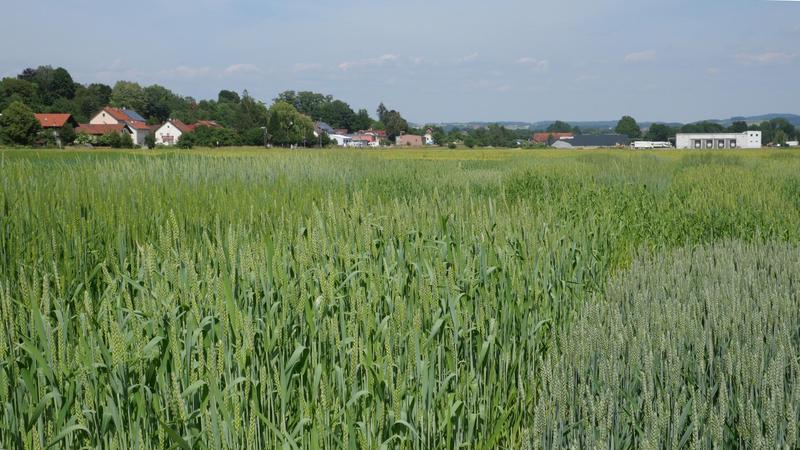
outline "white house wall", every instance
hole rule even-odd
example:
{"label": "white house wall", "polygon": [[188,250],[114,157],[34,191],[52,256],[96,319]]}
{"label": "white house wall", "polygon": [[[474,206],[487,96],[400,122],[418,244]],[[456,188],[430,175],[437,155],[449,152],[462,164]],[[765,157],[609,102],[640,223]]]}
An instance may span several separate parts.
{"label": "white house wall", "polygon": [[[182,134],[183,133],[170,122],[168,122],[157,130],[155,134],[156,145],[175,145],[179,140]],[[171,143],[167,136],[173,136]]]}
{"label": "white house wall", "polygon": [[119,123],[119,121],[113,117],[107,111],[103,110],[92,118],[89,123],[93,125],[115,125]]}

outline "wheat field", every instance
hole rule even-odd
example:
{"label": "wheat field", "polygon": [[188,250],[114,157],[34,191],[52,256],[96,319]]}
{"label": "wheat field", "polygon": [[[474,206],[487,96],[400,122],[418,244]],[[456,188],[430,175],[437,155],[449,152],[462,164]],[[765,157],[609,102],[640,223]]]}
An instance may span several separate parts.
{"label": "wheat field", "polygon": [[0,151],[0,448],[191,449],[407,448],[411,449],[500,448],[797,448],[800,411],[798,300],[800,285],[800,153],[792,151],[687,152],[495,150],[307,151],[237,149],[174,151]]}

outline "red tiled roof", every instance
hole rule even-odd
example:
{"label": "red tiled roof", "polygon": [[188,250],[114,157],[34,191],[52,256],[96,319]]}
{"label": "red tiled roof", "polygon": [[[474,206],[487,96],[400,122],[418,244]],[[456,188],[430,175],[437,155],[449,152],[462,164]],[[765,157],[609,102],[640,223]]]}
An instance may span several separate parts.
{"label": "red tiled roof", "polygon": [[183,133],[188,133],[192,131],[196,128],[196,125],[189,125],[177,119],[171,119],[173,120],[168,121],[174,125],[177,129]]}
{"label": "red tiled roof", "polygon": [[533,134],[533,142],[543,143],[548,141],[551,137],[555,140],[574,137],[573,133],[561,132],[542,132]]}
{"label": "red tiled roof", "polygon": [[131,127],[138,130],[150,130],[151,126],[146,124],[145,122],[135,121],[127,121],[126,123]]}
{"label": "red tiled roof", "polygon": [[110,115],[116,120],[121,121],[126,121],[130,120],[129,116],[124,112],[121,109],[109,107],[107,107],[103,109],[106,112]]}
{"label": "red tiled roof", "polygon": [[80,126],[74,130],[79,134],[99,135],[103,135],[111,133],[118,133],[122,132],[125,127],[125,124],[104,124],[100,125],[90,124],[80,124]]}
{"label": "red tiled roof", "polygon": [[71,118],[71,114],[65,113],[45,113],[41,114],[35,114],[36,119],[38,120],[42,128],[60,128],[64,126]]}
{"label": "red tiled roof", "polygon": [[198,120],[194,125],[194,127],[203,126],[209,127],[212,128],[223,128],[222,126],[214,121],[208,120]]}

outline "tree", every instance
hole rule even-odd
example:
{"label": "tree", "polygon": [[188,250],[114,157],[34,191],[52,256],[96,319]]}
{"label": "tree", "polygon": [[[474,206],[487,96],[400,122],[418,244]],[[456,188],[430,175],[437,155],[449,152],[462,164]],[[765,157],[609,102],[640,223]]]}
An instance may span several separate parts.
{"label": "tree", "polygon": [[646,140],[652,141],[656,141],[665,142],[675,135],[670,127],[664,124],[655,123],[651,125],[645,137]]}
{"label": "tree", "polygon": [[59,136],[63,145],[65,146],[70,145],[74,142],[77,136],[76,135],[74,127],[71,124],[67,123],[62,128],[59,133]]}
{"label": "tree", "polygon": [[638,124],[634,118],[630,116],[623,116],[618,123],[615,129],[615,133],[621,134],[627,136],[632,139],[639,138],[641,135],[641,130]]}
{"label": "tree", "polygon": [[289,103],[278,101],[271,106],[269,114],[269,121],[267,127],[269,139],[270,143],[283,146],[316,143],[317,139],[314,135],[314,125],[311,119],[306,116],[301,114]]}
{"label": "tree", "polygon": [[132,137],[129,133],[124,132],[120,134],[119,135],[118,143],[118,148],[123,148],[127,149],[134,148],[134,143]]}
{"label": "tree", "polygon": [[151,132],[152,133],[148,133],[145,137],[145,146],[149,149],[154,149],[156,146],[156,141],[155,134]]}
{"label": "tree", "polygon": [[74,98],[76,89],[75,84],[71,76],[67,70],[61,67],[57,67],[53,72],[48,94],[52,96],[53,99],[59,98],[72,99]]}
{"label": "tree", "polygon": [[154,85],[143,88],[143,92],[145,104],[143,108],[140,112],[153,123],[163,123],[171,117],[171,113],[176,105],[182,101],[178,96],[168,89],[159,85]]}
{"label": "tree", "polygon": [[743,121],[736,121],[732,123],[728,130],[734,133],[742,133],[748,131],[748,126],[747,122]]}
{"label": "tree", "polygon": [[553,133],[566,133],[573,132],[573,127],[568,123],[558,120],[554,122],[554,123],[547,127],[546,132]]}
{"label": "tree", "polygon": [[116,107],[132,109],[138,111],[143,111],[147,103],[146,97],[143,89],[137,82],[123,81],[119,81],[113,86],[111,97],[111,104]]}
{"label": "tree", "polygon": [[231,103],[236,104],[240,103],[241,99],[238,93],[228,90],[221,90],[218,95],[218,103]]}
{"label": "tree", "polygon": [[787,141],[787,136],[784,130],[780,129],[778,129],[775,133],[774,135],[773,142],[775,145],[781,146],[785,146]]}
{"label": "tree", "polygon": [[40,99],[43,105],[52,105],[57,99],[62,98],[70,100],[74,98],[75,94],[76,86],[71,76],[67,70],[61,67],[55,69],[51,66],[40,66],[35,69],[31,68],[25,69],[18,77],[18,79],[31,82],[37,85]]}
{"label": "tree", "polygon": [[353,130],[366,130],[372,128],[373,122],[369,115],[368,111],[365,109],[360,109],[353,119],[351,125]]}
{"label": "tree", "polygon": [[73,113],[79,121],[87,121],[95,114],[110,103],[112,92],[112,88],[107,85],[98,83],[94,83],[87,86],[80,86],[77,88],[74,101],[75,109]]}
{"label": "tree", "polygon": [[389,111],[383,103],[380,103],[380,104],[377,110],[378,120],[381,122],[386,123],[387,114]]}
{"label": "tree", "polygon": [[720,133],[725,131],[725,127],[717,123],[705,121],[697,123],[684,125],[680,128],[681,133]]}
{"label": "tree", "polygon": [[0,131],[4,140],[17,145],[28,145],[32,143],[40,129],[39,123],[31,109],[21,102],[15,100],[5,109],[0,117]]}
{"label": "tree", "polygon": [[[334,101],[321,105],[317,119],[327,123],[334,128],[344,128],[352,131],[356,131],[354,125],[355,114],[348,104],[339,100]],[[299,113],[305,113],[302,111],[298,110]]]}
{"label": "tree", "polygon": [[473,136],[469,135],[464,138],[464,145],[469,148],[474,148],[476,144],[475,139]]}
{"label": "tree", "polygon": [[385,130],[390,141],[393,141],[398,136],[409,131],[409,126],[407,122],[397,110],[388,110],[382,102],[378,108],[377,112],[380,118],[380,122],[385,126]]}
{"label": "tree", "polygon": [[0,109],[3,109],[13,102],[18,101],[23,103],[32,108],[38,108],[38,85],[32,82],[20,79],[10,78],[4,78],[0,83]]}

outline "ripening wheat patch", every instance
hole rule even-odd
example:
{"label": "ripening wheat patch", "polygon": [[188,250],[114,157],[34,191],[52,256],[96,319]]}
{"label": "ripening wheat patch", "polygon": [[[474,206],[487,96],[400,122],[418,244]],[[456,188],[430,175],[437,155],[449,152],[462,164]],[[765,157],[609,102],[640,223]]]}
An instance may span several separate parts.
{"label": "ripening wheat patch", "polygon": [[797,448],[800,428],[800,367],[798,360],[800,342],[798,296],[800,289],[800,248],[785,244],[750,245],[729,241],[702,247],[682,249],[667,255],[637,259],[628,271],[612,279],[605,295],[585,308],[572,326],[566,328],[560,339],[559,352],[549,354],[542,372],[543,390],[536,406],[532,437],[534,447],[685,448]]}

